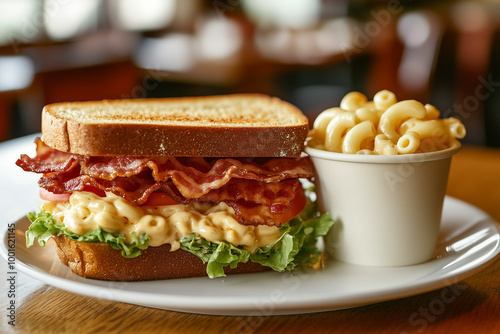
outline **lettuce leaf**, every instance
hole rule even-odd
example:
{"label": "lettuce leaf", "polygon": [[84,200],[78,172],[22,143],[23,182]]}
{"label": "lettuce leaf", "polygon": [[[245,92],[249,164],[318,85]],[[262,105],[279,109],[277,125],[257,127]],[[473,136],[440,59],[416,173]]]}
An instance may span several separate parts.
{"label": "lettuce leaf", "polygon": [[247,251],[226,242],[214,243],[201,238],[193,234],[189,236],[182,237],[180,241],[181,246],[180,248],[193,254],[200,258],[205,263],[207,263],[207,273],[210,278],[225,276],[224,270],[223,268],[229,265],[231,268],[235,268],[239,263],[247,263],[251,254]]}
{"label": "lettuce leaf", "polygon": [[[224,272],[224,267],[229,266],[234,269],[239,263],[245,263],[249,261],[256,262],[280,272],[290,270],[304,264],[317,264],[321,252],[316,246],[318,237],[325,236],[334,223],[327,212],[319,217],[316,202],[309,202],[300,214],[289,222],[281,227],[282,234],[280,238],[272,244],[258,249],[253,254],[241,247],[237,247],[226,242],[213,243],[201,238],[194,234],[180,238],[180,248],[197,256],[207,265],[207,274],[210,278],[226,276]],[[133,258],[139,256],[141,251],[148,247],[149,237],[144,233],[138,238],[134,233],[132,243],[125,243],[123,234],[117,235],[106,231],[101,228],[87,232],[83,236],[68,231],[64,224],[56,224],[51,214],[43,211],[39,211],[35,213],[29,213],[28,217],[32,223],[26,233],[26,242],[28,249],[37,238],[39,245],[44,246],[47,240],[54,235],[64,235],[73,240],[85,242],[106,242],[113,248],[121,251],[122,255],[127,258]]]}
{"label": "lettuce leaf", "polygon": [[97,229],[89,231],[83,235],[79,235],[72,232],[68,231],[64,224],[56,224],[51,214],[41,210],[36,213],[29,213],[28,218],[32,223],[26,233],[26,245],[29,249],[37,238],[39,246],[45,246],[47,240],[51,238],[54,234],[58,236],[63,235],[73,240],[84,242],[101,242],[108,243],[113,249],[120,250],[122,255],[126,258],[133,258],[139,256],[141,251],[148,247],[149,236],[144,233],[138,237],[132,232],[133,241],[130,243],[126,243],[123,234],[117,235],[106,231],[99,227]]}
{"label": "lettuce leaf", "polygon": [[181,248],[197,256],[207,264],[207,273],[210,278],[225,276],[223,269],[228,265],[232,268],[236,267],[238,263],[245,263],[249,260],[271,268],[280,272],[293,269],[306,263],[315,264],[319,261],[320,250],[316,246],[318,237],[324,236],[334,224],[328,213],[318,216],[316,203],[309,202],[302,212],[288,223],[283,225],[281,229],[283,233],[279,239],[272,244],[262,248],[258,248],[253,254],[242,248],[234,246],[226,242],[213,243],[193,235],[181,238]]}

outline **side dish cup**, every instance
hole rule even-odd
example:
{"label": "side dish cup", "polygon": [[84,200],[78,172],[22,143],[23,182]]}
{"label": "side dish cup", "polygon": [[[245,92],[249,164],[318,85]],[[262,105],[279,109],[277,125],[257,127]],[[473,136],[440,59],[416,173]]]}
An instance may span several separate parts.
{"label": "side dish cup", "polygon": [[326,238],[326,252],[340,261],[361,265],[382,266],[396,266],[411,265],[427,261],[433,257],[437,242],[451,158],[460,150],[460,144],[457,140],[450,148],[432,152],[401,155],[381,155],[347,154],[333,152],[307,147],[306,151],[310,156],[316,170],[316,190],[321,211],[330,213],[336,223]]}

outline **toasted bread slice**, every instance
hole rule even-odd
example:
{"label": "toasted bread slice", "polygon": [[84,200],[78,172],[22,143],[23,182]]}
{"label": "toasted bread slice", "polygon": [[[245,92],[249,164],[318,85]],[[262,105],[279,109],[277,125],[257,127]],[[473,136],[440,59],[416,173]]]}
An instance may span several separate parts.
{"label": "toasted bread slice", "polygon": [[[105,243],[91,243],[74,241],[62,235],[54,237],[57,252],[61,262],[69,267],[71,271],[83,277],[102,280],[123,281],[136,281],[157,280],[207,276],[206,271],[206,265],[196,256],[188,252],[181,250],[170,252],[170,244],[165,244],[158,247],[149,247],[137,257],[132,259],[124,258],[119,250],[115,250]],[[236,274],[267,271],[271,269],[250,261],[245,263],[241,263],[234,269],[228,267],[224,269],[226,274]]]}
{"label": "toasted bread slice", "polygon": [[157,156],[164,155],[198,157],[297,157],[301,154],[308,131],[308,119],[294,106],[277,98],[256,94],[242,94],[219,96],[152,99],[116,100],[58,103],[47,105],[42,111],[42,139],[47,145],[62,151],[91,156],[127,155],[138,155]]}

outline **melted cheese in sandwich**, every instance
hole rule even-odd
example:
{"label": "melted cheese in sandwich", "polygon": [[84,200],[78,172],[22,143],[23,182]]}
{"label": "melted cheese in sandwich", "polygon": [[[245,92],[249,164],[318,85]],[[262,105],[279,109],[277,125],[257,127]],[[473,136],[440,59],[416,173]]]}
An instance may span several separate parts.
{"label": "melted cheese in sandwich", "polygon": [[171,245],[171,251],[177,250],[180,246],[180,238],[194,233],[207,240],[213,242],[225,241],[237,246],[241,245],[250,252],[273,243],[280,237],[281,233],[277,227],[261,226],[247,226],[239,224],[235,217],[234,210],[224,203],[214,205],[207,203],[191,203],[186,205],[150,206],[152,207],[134,205],[120,197],[108,192],[106,197],[101,197],[89,192],[74,192],[71,196],[69,202],[45,202],[41,209],[52,214],[57,223],[63,223],[69,231],[81,235],[100,226],[104,230],[111,232],[123,233],[126,242],[131,242],[133,231],[138,237],[144,232],[150,237],[149,246],[159,246],[167,243]]}

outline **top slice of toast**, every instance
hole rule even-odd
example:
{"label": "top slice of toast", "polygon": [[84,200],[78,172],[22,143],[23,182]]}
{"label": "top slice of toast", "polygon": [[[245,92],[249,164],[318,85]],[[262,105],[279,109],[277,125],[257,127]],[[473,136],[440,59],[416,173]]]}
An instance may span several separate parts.
{"label": "top slice of toast", "polygon": [[62,151],[92,156],[133,155],[159,156],[164,155],[200,157],[297,157],[301,154],[308,131],[308,119],[294,106],[277,98],[256,94],[238,94],[234,95],[176,98],[113,100],[55,103],[46,106],[42,113],[42,139],[47,145]]}

